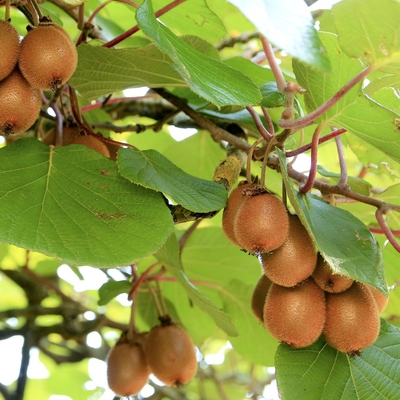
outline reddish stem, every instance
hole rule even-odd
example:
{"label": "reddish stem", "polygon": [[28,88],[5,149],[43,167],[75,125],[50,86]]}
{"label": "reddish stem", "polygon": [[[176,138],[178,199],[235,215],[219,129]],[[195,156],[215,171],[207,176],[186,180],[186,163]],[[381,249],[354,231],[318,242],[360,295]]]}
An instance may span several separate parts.
{"label": "reddish stem", "polygon": [[393,233],[388,226],[383,216],[384,212],[380,209],[378,208],[375,213],[376,218],[383,232],[396,251],[400,253],[400,244],[396,239]]}
{"label": "reddish stem", "polygon": [[268,124],[268,132],[273,136],[275,135],[275,131],[273,123],[269,114],[266,108],[265,107],[261,107],[263,114]]}
{"label": "reddish stem", "polygon": [[282,128],[295,128],[299,129],[306,126],[310,125],[315,122],[313,121],[326,112],[334,105],[358,83],[374,70],[372,65],[364,69],[347,83],[331,98],[315,110],[309,114],[303,117],[299,118],[295,120],[290,120],[280,119],[279,124]]}
{"label": "reddish stem", "polygon": [[250,114],[253,119],[258,130],[262,137],[268,142],[272,137],[271,133],[265,128],[258,114],[254,109],[253,107],[249,106],[245,107]]}
{"label": "reddish stem", "polygon": [[[377,234],[384,234],[386,233],[382,230],[384,229],[374,228],[369,228],[370,232]],[[392,234],[395,236],[400,236],[400,230],[391,230]]]}
{"label": "reddish stem", "polygon": [[131,300],[133,296],[133,295],[137,289],[143,282],[148,276],[153,269],[161,265],[159,264],[161,263],[157,262],[147,268],[147,270],[143,272],[139,278],[135,281],[129,293],[128,294],[128,300]]}
{"label": "reddish stem", "polygon": [[[318,144],[319,144],[323,143],[333,138],[346,132],[346,130],[342,128],[333,131],[330,133],[320,138],[319,137]],[[295,150],[291,151],[289,151],[285,153],[286,157],[293,157],[305,152],[306,151],[310,150],[312,146],[312,142],[308,144],[303,146]]]}
{"label": "reddish stem", "polygon": [[[104,44],[103,43],[103,47],[107,47],[109,48],[114,46],[118,44],[124,40],[140,30],[139,26],[135,24],[135,26],[118,36],[112,40]],[[179,5],[186,1],[187,0],[175,0],[161,9],[155,13],[156,18],[158,18]]]}

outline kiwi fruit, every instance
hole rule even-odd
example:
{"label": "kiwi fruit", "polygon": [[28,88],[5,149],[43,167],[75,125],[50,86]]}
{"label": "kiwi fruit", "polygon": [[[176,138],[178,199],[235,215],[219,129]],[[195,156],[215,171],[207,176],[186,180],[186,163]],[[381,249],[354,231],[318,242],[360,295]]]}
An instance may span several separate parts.
{"label": "kiwi fruit", "polygon": [[[78,137],[80,133],[80,128],[76,125],[73,125],[69,126],[63,126],[62,131],[61,145],[64,146],[71,144],[72,144],[73,140]],[[47,132],[42,141],[46,144],[49,145],[54,145],[54,147],[57,143],[57,130],[56,128],[52,128]]]}
{"label": "kiwi fruit", "polygon": [[194,345],[185,330],[175,324],[153,327],[146,340],[145,347],[145,352],[148,364],[153,374],[160,380],[169,386],[174,386],[178,387],[187,383],[194,377],[197,371],[197,362],[195,349]]}
{"label": "kiwi fruit", "polygon": [[24,78],[17,68],[13,71],[6,79],[0,81],[0,110],[0,131],[5,135],[20,133],[25,131],[33,125],[39,115],[41,104],[41,100],[40,91],[32,87]]}
{"label": "kiwi fruit", "polygon": [[250,198],[246,194],[246,189],[252,188],[256,187],[256,184],[252,184],[245,181],[241,181],[235,189],[233,189],[229,197],[225,208],[223,213],[222,222],[222,229],[226,236],[231,242],[237,246],[240,246],[236,239],[234,229],[236,218],[238,211],[245,201],[246,201]]}
{"label": "kiwi fruit", "polygon": [[316,268],[312,274],[312,276],[317,285],[322,289],[327,292],[334,293],[339,293],[344,291],[348,289],[353,284],[354,280],[350,277],[333,273],[332,269],[320,253],[318,256]]}
{"label": "kiwi fruit", "polygon": [[55,90],[65,84],[75,71],[77,66],[77,52],[74,44],[65,30],[60,26],[50,23],[41,23],[36,27],[30,27],[27,34],[22,41],[19,58],[19,67],[26,80],[34,87],[44,90]]}
{"label": "kiwi fruit", "polygon": [[0,61],[0,81],[6,78],[14,69],[17,63],[20,50],[20,46],[19,35],[17,31],[11,24],[10,21],[0,20],[0,35],[2,46]]}
{"label": "kiwi fruit", "polygon": [[285,242],[277,249],[270,253],[264,253],[259,256],[265,275],[273,282],[281,286],[290,287],[294,286],[308,278],[313,272],[315,268],[317,260],[317,254],[313,242],[306,229],[305,229],[297,215],[289,215],[289,233]]}
{"label": "kiwi fruit", "polygon": [[340,293],[326,293],[326,321],[323,333],[327,343],[339,351],[344,353],[357,354],[363,349],[373,344],[378,336],[380,328],[380,319],[377,305],[370,291],[364,284],[355,281],[349,289]]}
{"label": "kiwi fruit", "polygon": [[86,135],[88,136],[79,136],[72,140],[71,144],[75,144],[84,145],[89,148],[98,152],[106,157],[110,158],[110,153],[108,149],[104,143],[98,139],[92,136]]}
{"label": "kiwi fruit", "polygon": [[375,287],[371,285],[365,284],[365,285],[370,291],[374,298],[378,308],[379,313],[382,313],[385,309],[388,303],[389,298],[380,291]]}
{"label": "kiwi fruit", "polygon": [[150,374],[150,370],[146,360],[145,354],[142,346],[138,343],[126,343],[117,343],[111,350],[107,359],[107,377],[109,386],[117,395],[122,397],[137,394],[146,384]]}
{"label": "kiwi fruit", "polygon": [[323,290],[316,285],[311,278],[296,287],[284,287],[273,283],[269,289],[264,308],[264,325],[272,336],[294,348],[299,348],[308,346],[314,343],[322,333],[325,322],[325,295]]}
{"label": "kiwi fruit", "polygon": [[276,249],[282,245],[288,236],[289,230],[289,220],[287,211],[285,206],[277,196],[267,192],[262,192],[259,194],[256,192],[242,204],[237,213],[234,225],[234,235],[237,242],[241,248],[251,253],[260,253],[269,252]]}
{"label": "kiwi fruit", "polygon": [[268,291],[272,283],[271,280],[264,275],[262,275],[255,287],[253,291],[251,301],[251,305],[252,311],[254,315],[259,322],[263,322],[264,307]]}

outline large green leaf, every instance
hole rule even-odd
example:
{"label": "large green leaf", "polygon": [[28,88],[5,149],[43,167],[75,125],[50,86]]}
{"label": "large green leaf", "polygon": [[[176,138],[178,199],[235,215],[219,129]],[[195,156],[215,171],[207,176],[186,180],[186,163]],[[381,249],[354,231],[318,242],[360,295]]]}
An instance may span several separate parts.
{"label": "large green leaf", "polygon": [[400,5],[397,1],[391,0],[348,0],[337,3],[333,8],[333,15],[338,34],[341,47],[349,57],[362,58],[367,64],[380,63],[388,63],[392,61],[398,61],[400,58],[400,34],[399,25]]}
{"label": "large green leaf", "polygon": [[314,345],[301,349],[293,349],[284,344],[280,345],[276,353],[276,369],[280,392],[283,399],[288,400],[351,400],[355,399],[370,400],[398,400],[400,389],[400,382],[398,378],[400,374],[400,329],[389,324],[382,319],[380,335],[374,344],[362,351],[362,356],[353,358],[332,348],[321,337]]}
{"label": "large green leaf", "polygon": [[127,148],[121,149],[118,153],[118,164],[121,175],[134,183],[162,192],[175,201],[191,211],[198,212],[206,212],[219,210],[225,206],[227,198],[227,192],[223,186],[213,182],[191,176],[179,168],[160,153],[154,150],[146,150],[142,151],[138,149]]}
{"label": "large green leaf", "polygon": [[237,336],[238,333],[235,327],[232,323],[230,316],[220,309],[201,293],[188,279],[184,272],[180,261],[179,252],[179,247],[177,239],[175,235],[171,235],[170,237],[164,245],[154,256],[163,264],[167,270],[182,286],[193,303],[210,316],[221,329],[231,336]]}
{"label": "large green leaf", "polygon": [[0,150],[1,159],[0,174],[2,183],[0,189],[0,241],[59,258],[71,264],[88,265],[99,267],[112,267],[129,264],[154,252],[162,245],[173,230],[172,219],[161,195],[153,191],[131,183],[119,175],[116,163],[94,151],[80,145],[76,145],[58,148],[49,147],[35,139],[21,139]]}
{"label": "large green leaf", "polygon": [[280,49],[284,50],[292,56],[323,71],[328,72],[331,68],[314,25],[313,17],[306,4],[303,0],[228,0],[233,4],[239,8],[242,12],[269,41]]}
{"label": "large green leaf", "polygon": [[158,48],[168,55],[174,63],[174,66],[190,88],[198,94],[218,106],[231,105],[240,105],[244,106],[256,104],[261,100],[261,95],[255,83],[242,73],[215,59],[207,56],[197,51],[172,33],[168,28],[157,21],[152,8],[151,1],[146,0],[137,12],[137,20],[140,27],[147,36],[151,38]]}
{"label": "large green leaf", "polygon": [[381,251],[375,238],[363,223],[349,212],[326,203],[323,199],[311,194],[302,194],[294,189],[287,174],[286,161],[282,152],[278,151],[280,156],[281,170],[287,192],[291,202],[302,222],[312,236],[319,251],[330,265],[335,273],[349,276],[356,280],[370,284],[387,294],[387,289],[384,274]]}

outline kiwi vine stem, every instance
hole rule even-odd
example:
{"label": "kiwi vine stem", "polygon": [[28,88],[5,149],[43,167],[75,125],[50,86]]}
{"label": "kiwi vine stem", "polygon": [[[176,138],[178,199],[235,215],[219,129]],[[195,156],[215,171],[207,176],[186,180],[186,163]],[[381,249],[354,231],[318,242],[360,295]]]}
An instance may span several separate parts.
{"label": "kiwi vine stem", "polygon": [[[270,141],[270,140],[273,136],[264,126],[258,114],[254,109],[254,108],[250,106],[246,106],[247,111],[248,111],[252,118],[259,132],[264,139],[268,142]],[[267,119],[267,121],[269,125],[269,121]]]}
{"label": "kiwi vine stem", "polygon": [[[121,42],[132,35],[140,30],[139,26],[135,24],[135,26],[131,28],[122,34],[118,36],[110,41],[104,44],[103,43],[103,47],[107,47],[109,48],[114,46]],[[155,13],[156,18],[158,18],[171,10],[186,1],[187,0],[175,0],[159,10]]]}
{"label": "kiwi vine stem", "polygon": [[275,134],[275,129],[271,118],[266,108],[267,107],[261,107],[261,109],[266,120],[268,125],[268,131],[273,137]]}
{"label": "kiwi vine stem", "polygon": [[149,267],[142,273],[138,279],[134,281],[131,289],[129,293],[128,294],[128,300],[131,300],[133,295],[137,289],[143,282],[148,276],[153,269],[161,265],[161,263],[160,262],[156,262]]}
{"label": "kiwi vine stem", "polygon": [[347,167],[345,159],[343,145],[341,140],[339,136],[336,136],[335,139],[338,154],[340,169],[340,179],[337,185],[341,187],[343,187],[348,184],[347,183],[348,175],[347,171]]}
{"label": "kiwi vine stem", "polygon": [[375,211],[375,216],[381,228],[388,240],[394,248],[396,251],[400,253],[400,244],[396,239],[393,233],[388,226],[384,217],[383,214],[386,214],[386,212],[379,208]]}
{"label": "kiwi vine stem", "polygon": [[[382,229],[378,228],[374,228],[372,227],[368,229],[373,233],[378,234],[385,234],[385,233]],[[391,230],[392,234],[395,236],[400,236],[400,230]]]}
{"label": "kiwi vine stem", "polygon": [[330,109],[334,105],[357,84],[361,81],[370,73],[374,70],[374,66],[370,65],[359,73],[348,82],[333,96],[327,101],[315,110],[309,114],[303,117],[293,120],[286,120],[281,118],[278,123],[280,127],[285,128],[294,128],[299,129],[309,125],[313,124],[315,120]]}

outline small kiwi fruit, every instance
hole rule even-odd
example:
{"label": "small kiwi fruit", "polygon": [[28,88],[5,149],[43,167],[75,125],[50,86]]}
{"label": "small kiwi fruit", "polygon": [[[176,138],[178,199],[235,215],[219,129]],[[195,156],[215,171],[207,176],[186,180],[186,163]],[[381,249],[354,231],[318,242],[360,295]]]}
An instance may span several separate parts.
{"label": "small kiwi fruit", "polygon": [[236,239],[234,228],[238,211],[245,201],[246,201],[250,198],[246,194],[245,188],[246,189],[252,188],[256,187],[256,184],[252,184],[245,181],[241,181],[238,185],[230,194],[226,205],[224,209],[222,220],[222,229],[226,236],[231,242],[237,246],[240,246]]}
{"label": "small kiwi fruit", "polygon": [[285,242],[277,249],[270,253],[264,253],[259,256],[265,275],[273,282],[281,286],[290,287],[294,286],[306,279],[312,274],[315,268],[317,260],[317,253],[312,240],[307,231],[302,224],[297,215],[289,215],[289,233]]}
{"label": "small kiwi fruit", "polygon": [[281,200],[273,194],[267,192],[255,193],[242,204],[237,213],[234,225],[234,232],[235,238],[241,248],[251,253],[260,253],[269,252],[276,249],[282,245],[288,237],[289,229],[289,222],[288,213],[285,206]]}
{"label": "small kiwi fruit", "polygon": [[67,33],[63,28],[52,23],[39,23],[38,27],[29,27],[28,32],[22,41],[19,58],[19,67],[23,75],[32,86],[44,90],[55,90],[63,85],[72,75],[76,71],[78,57],[76,49],[74,44]]}
{"label": "small kiwi fruit", "polygon": [[382,313],[385,309],[388,303],[389,298],[386,296],[380,291],[375,287],[371,285],[365,284],[365,285],[371,292],[374,298],[378,308],[379,313]]}
{"label": "small kiwi fruit", "polygon": [[[78,137],[80,133],[80,128],[76,125],[73,125],[69,126],[63,126],[62,130],[61,145],[64,146],[71,144],[72,144],[73,140]],[[51,128],[46,134],[43,139],[43,143],[56,146],[57,144],[57,132],[56,128]]]}
{"label": "small kiwi fruit", "polygon": [[272,283],[270,279],[263,274],[260,278],[253,291],[251,301],[251,305],[252,311],[254,315],[259,322],[263,322],[264,307],[268,291]]}
{"label": "small kiwi fruit", "polygon": [[9,75],[9,76],[0,82],[0,131],[6,135],[20,133],[25,131],[33,125],[39,115],[41,104],[40,90],[34,88],[26,81],[17,68]]}
{"label": "small kiwi fruit", "polygon": [[69,144],[75,144],[84,145],[89,148],[98,152],[106,157],[110,158],[110,153],[108,149],[105,144],[98,139],[92,136],[88,135],[86,136],[79,136],[72,140],[73,141]]}
{"label": "small kiwi fruit", "polygon": [[0,61],[0,81],[6,78],[14,69],[17,63],[20,50],[20,44],[18,31],[13,27],[9,21],[0,20],[0,35],[2,46]]}
{"label": "small kiwi fruit", "polygon": [[352,285],[354,281],[352,278],[342,275],[334,274],[330,266],[322,256],[320,253],[318,256],[316,268],[312,274],[312,276],[317,285],[322,289],[327,292],[334,293],[338,293],[342,292],[346,290]]}
{"label": "small kiwi fruit", "polygon": [[380,325],[380,319],[377,305],[370,291],[364,284],[355,281],[350,288],[340,293],[326,293],[326,321],[323,334],[327,343],[339,351],[344,353],[357,354],[363,349],[373,344],[379,335]]}
{"label": "small kiwi fruit", "polygon": [[314,343],[322,333],[325,322],[325,296],[324,291],[317,286],[311,278],[296,287],[284,287],[273,283],[269,289],[264,308],[264,322],[265,326],[272,336],[294,348],[299,348],[308,346]]}
{"label": "small kiwi fruit", "polygon": [[180,327],[172,323],[173,324],[153,327],[148,335],[145,345],[145,352],[148,364],[153,374],[160,380],[169,386],[174,386],[178,387],[187,383],[194,377],[197,371],[197,362],[195,348],[188,334]]}
{"label": "small kiwi fruit", "polygon": [[107,359],[107,377],[109,387],[119,396],[123,397],[137,394],[146,384],[150,374],[150,370],[146,360],[144,351],[141,345],[137,342],[131,343],[123,342],[121,343],[117,343],[111,350]]}

